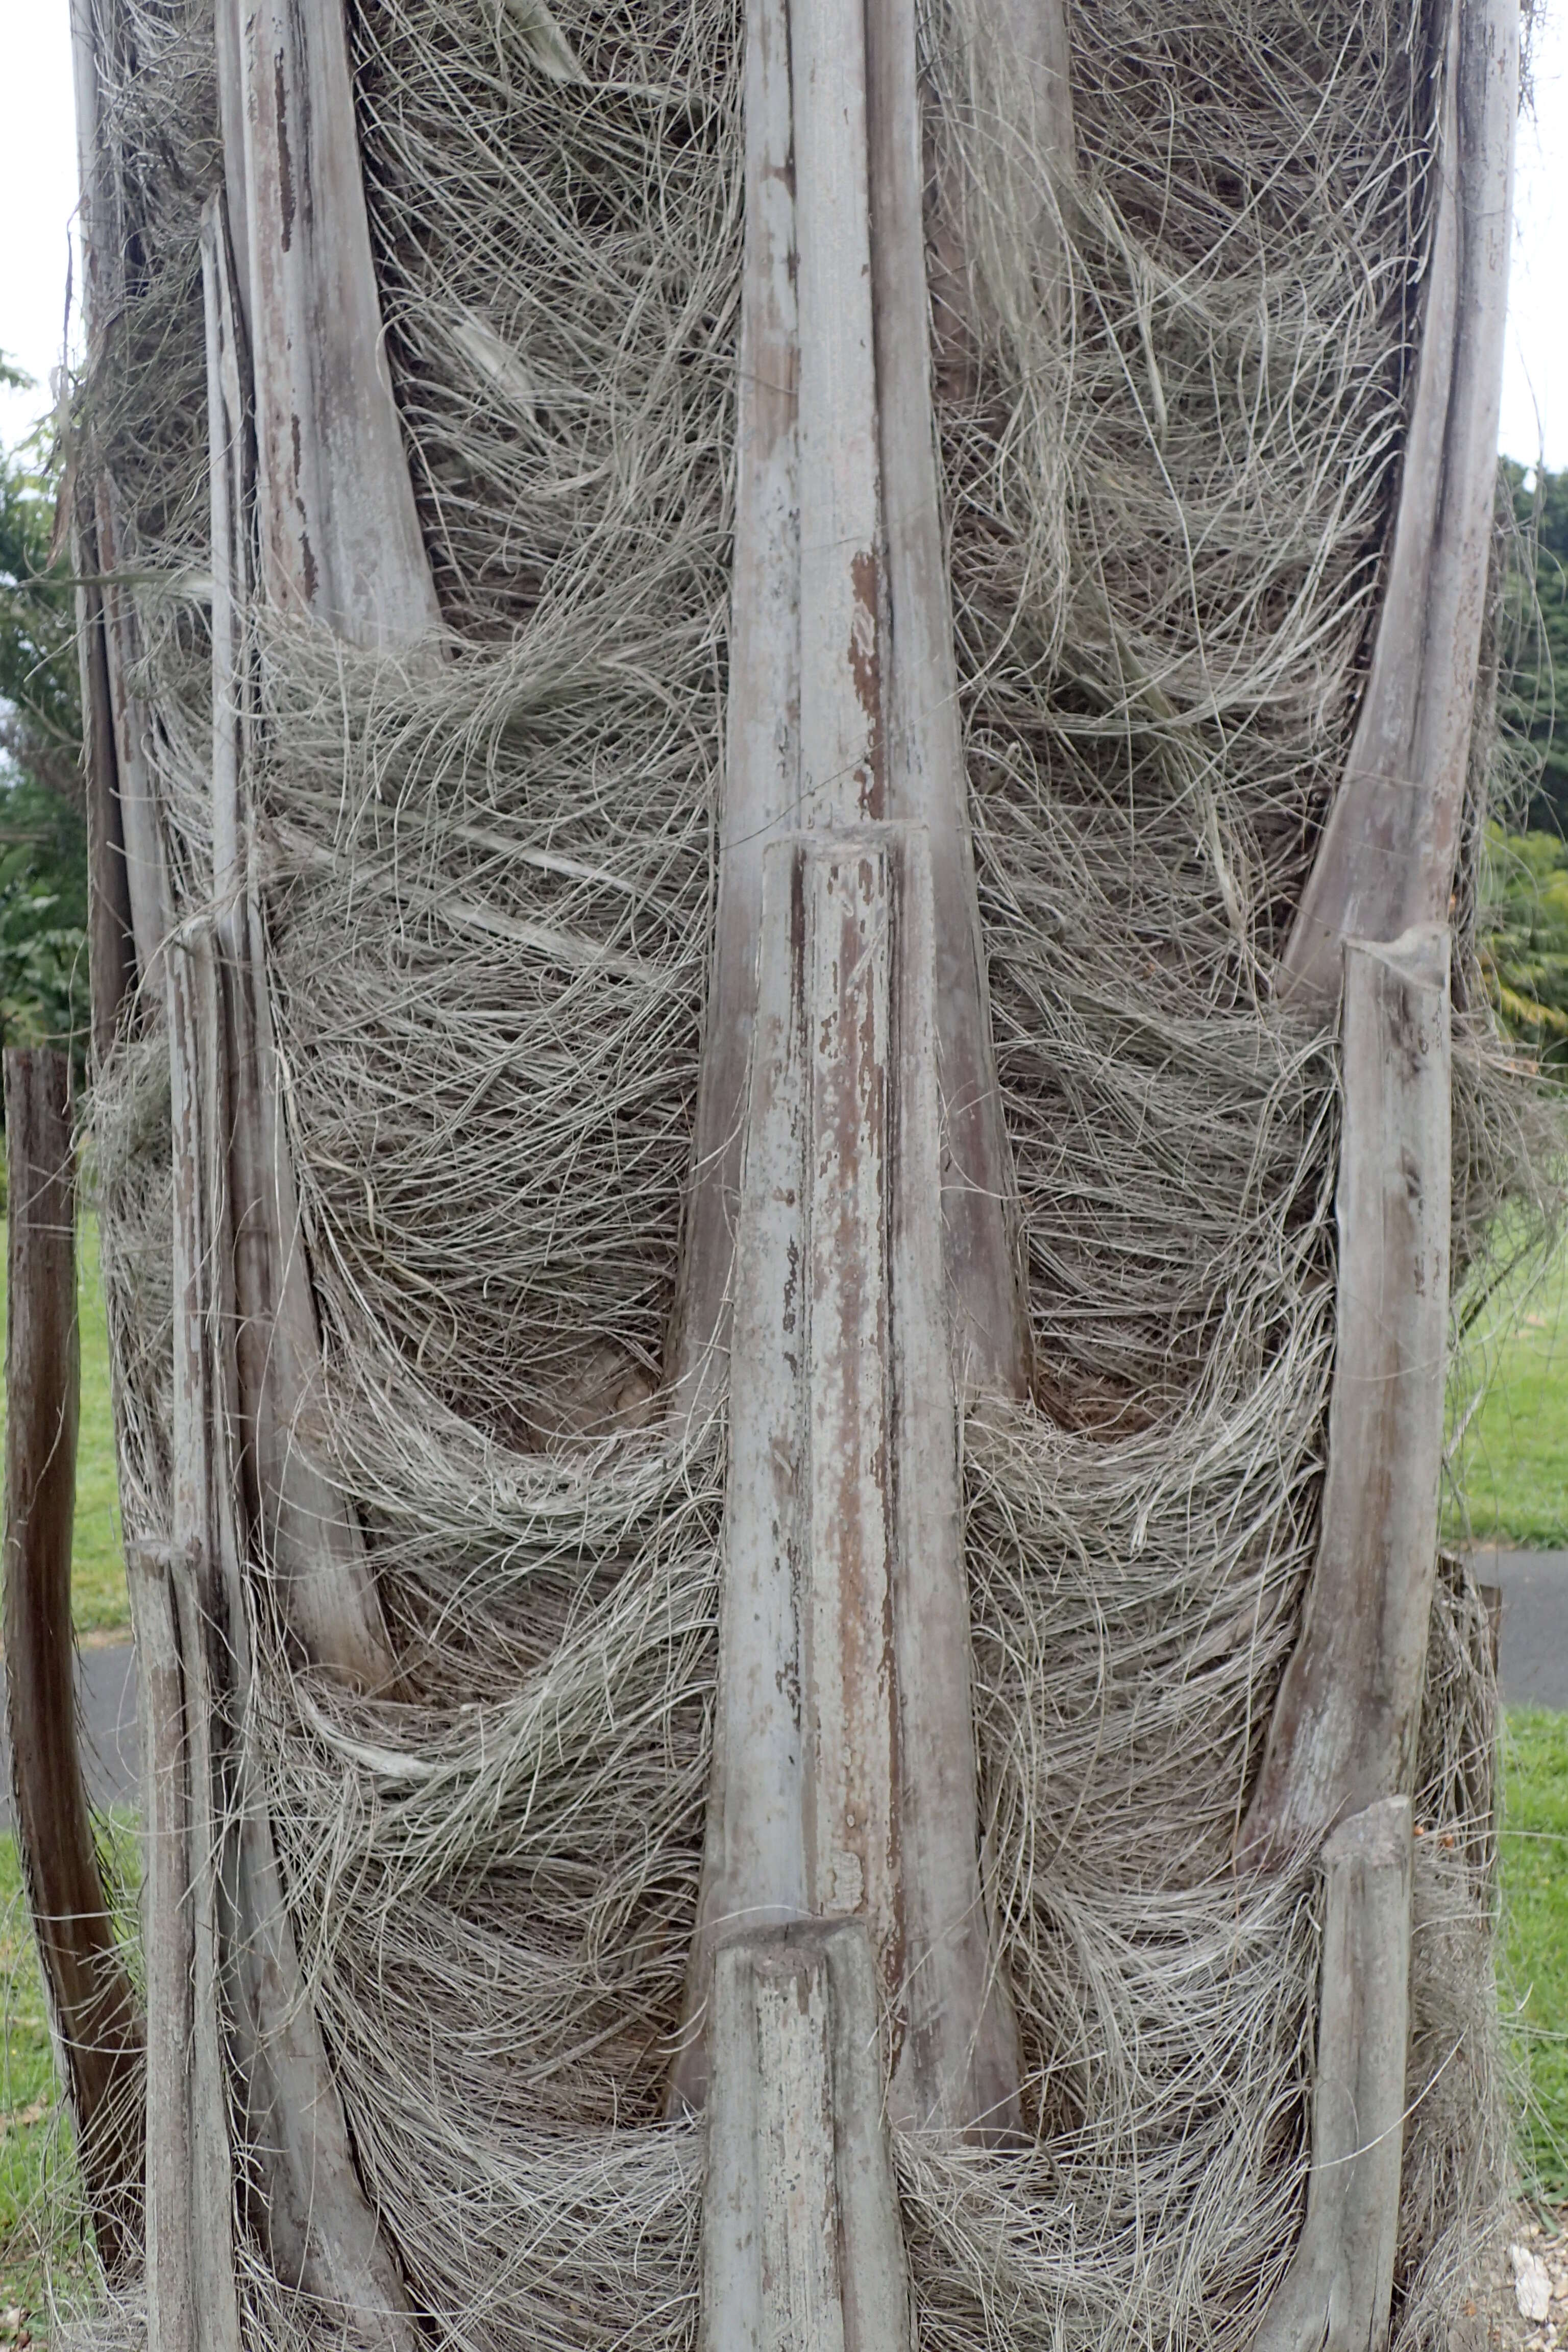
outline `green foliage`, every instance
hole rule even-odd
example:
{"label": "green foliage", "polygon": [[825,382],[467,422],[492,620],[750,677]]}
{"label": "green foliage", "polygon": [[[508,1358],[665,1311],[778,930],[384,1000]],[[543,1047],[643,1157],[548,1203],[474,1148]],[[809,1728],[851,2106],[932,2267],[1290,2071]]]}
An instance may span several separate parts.
{"label": "green foliage", "polygon": [[[74,1041],[79,1051],[87,1023],[87,840],[79,768],[80,726],[73,589],[67,564],[53,550],[57,479],[40,434],[0,460],[0,1043],[11,1045]],[[0,360],[0,373],[10,382],[22,381]]]}
{"label": "green foliage", "polygon": [[1568,472],[1537,471],[1526,488],[1526,470],[1512,460],[1503,460],[1503,476],[1511,496],[1521,556],[1505,592],[1505,636],[1510,645],[1500,712],[1504,726],[1530,749],[1528,821],[1532,828],[1568,836]]}
{"label": "green foliage", "polygon": [[1521,2152],[1532,2189],[1554,2199],[1568,2194],[1568,1715],[1540,1709],[1510,1710],[1507,1719],[1501,1853],[1505,1904],[1504,2002],[1528,2070],[1530,2099]]}
{"label": "green foliage", "polygon": [[47,2213],[50,2172],[60,2158],[62,2131],[68,2149],[68,2129],[61,2116],[37,1948],[22,1889],[15,1837],[0,1836],[0,2014],[4,2027],[4,2057],[0,2063],[0,2284],[7,2305],[37,2311],[42,2302],[42,2275],[52,2236]]}
{"label": "green foliage", "polygon": [[1549,1067],[1568,1068],[1568,843],[1541,830],[1512,835],[1493,823],[1488,828],[1484,852],[1479,949],[1488,989],[1505,1028]]}
{"label": "green foliage", "polygon": [[[48,2289],[64,2310],[93,2307],[102,2288],[86,2223],[69,2114],[61,2097],[47,2018],[40,1966],[22,1882],[15,1835],[0,1832],[0,2015],[5,2035],[0,2065],[0,2343],[47,2340]],[[133,1812],[121,1809],[96,1821],[100,1866],[132,1980],[140,1983],[135,1939],[141,1867],[139,1825]]]}

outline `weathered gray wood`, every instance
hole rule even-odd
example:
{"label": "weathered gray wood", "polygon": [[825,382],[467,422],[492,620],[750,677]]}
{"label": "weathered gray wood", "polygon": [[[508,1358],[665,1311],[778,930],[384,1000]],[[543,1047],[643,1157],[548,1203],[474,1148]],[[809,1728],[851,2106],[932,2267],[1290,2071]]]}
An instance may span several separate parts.
{"label": "weathered gray wood", "polygon": [[699,1421],[721,1391],[726,1369],[747,1067],[755,1013],[764,847],[780,827],[795,824],[799,771],[799,530],[796,419],[798,364],[787,0],[748,0],[745,26],[744,246],[736,399],[734,549],[717,909],[701,1059],[693,1171],[686,1210],[669,1360],[680,1422]]}
{"label": "weathered gray wood", "polygon": [[1391,940],[1415,926],[1445,921],[1452,886],[1475,701],[1495,489],[1519,65],[1519,12],[1510,0],[1455,0],[1448,40],[1437,197],[1418,364],[1389,564],[1370,669],[1351,752],[1282,961],[1282,985],[1310,999],[1331,1000],[1339,986],[1341,941],[1355,937]]}
{"label": "weathered gray wood", "polygon": [[896,951],[887,1222],[890,1279],[889,1381],[893,1478],[893,1629],[898,1698],[899,1811],[906,1974],[899,1991],[904,2034],[891,2095],[898,2119],[910,2126],[964,2128],[984,2138],[1007,2135],[1018,2126],[1022,2063],[1010,1995],[997,1963],[980,1881],[976,1755],[973,1712],[970,1605],[964,1569],[952,1330],[950,1203],[943,1181],[940,1089],[941,922],[924,832],[899,826],[889,856]]}
{"label": "weathered gray wood", "polygon": [[788,875],[801,919],[791,948],[804,959],[797,1005],[805,1118],[799,1272],[779,1298],[772,1357],[789,1355],[792,1323],[805,1349],[805,1431],[809,1473],[805,1499],[808,1584],[802,1632],[806,1758],[806,1896],[814,1914],[866,1912],[884,1970],[896,1984],[903,1944],[896,1795],[889,1415],[890,1304],[883,1210],[890,1184],[892,879],[881,847],[845,841],[806,854]]}
{"label": "weathered gray wood", "polygon": [[949,585],[939,502],[914,12],[908,0],[868,0],[867,23],[872,279],[879,457],[886,520],[886,635],[881,681],[887,738],[887,814],[925,826],[930,843],[934,904],[935,1002],[945,1151],[940,1178],[959,1361],[966,1385],[1022,1396],[1027,1385],[1027,1342],[1011,1226],[1013,1181],[994,1064],[960,717]]}
{"label": "weathered gray wood", "polygon": [[1387,1797],[1342,1822],[1323,1848],[1324,1909],[1311,2122],[1311,2163],[1305,2224],[1289,2268],[1254,2340],[1254,2352],[1386,2352],[1396,2242],[1405,2095],[1411,1923],[1411,1809],[1407,1797]]}
{"label": "weathered gray wood", "polygon": [[147,2002],[146,2060],[145,2267],[149,2352],[202,2352],[203,2342],[196,2313],[191,2198],[191,2126],[185,2065],[193,2019],[194,1937],[189,1906],[189,1799],[184,1699],[167,1554],[131,1539],[126,1546],[127,1577],[138,1664],[142,1794],[142,1944]]}
{"label": "weathered gray wood", "polygon": [[137,2003],[119,1951],[100,1878],[76,1737],[70,1580],[79,1385],[75,1244],[76,1197],[68,1055],[50,1049],[16,1049],[4,1055],[8,1198],[4,1634],[6,1701],[17,1845],[57,2048],[63,2053],[76,2140],[100,2261],[110,2278],[125,2274],[138,2255],[141,2234],[142,2032]]}
{"label": "weathered gray wood", "polygon": [[706,2352],[909,2352],[909,2294],[897,2201],[883,2120],[877,1976],[864,1927],[858,1920],[792,1930],[729,1946],[718,1956],[714,1994],[714,2072],[704,2210],[701,2345]]}
{"label": "weathered gray wood", "polygon": [[937,896],[938,999],[947,1139],[942,1179],[960,1360],[973,1384],[1020,1394],[1026,1384],[1026,1329],[1009,1225],[1010,1171],[991,1045],[938,500],[912,13],[900,0],[878,0],[868,14],[847,0],[753,0],[747,17],[747,248],[743,278],[731,679],[718,922],[700,1094],[697,1149],[671,1354],[682,1421],[705,1409],[722,1373],[746,1052],[753,1015],[762,852],[782,822],[849,824],[890,814],[929,827]]}
{"label": "weathered gray wood", "polygon": [[226,1801],[222,1745],[227,1666],[226,1621],[212,1538],[216,1422],[211,1357],[215,1339],[205,1295],[213,1241],[200,1105],[208,1074],[200,1066],[200,1042],[215,990],[209,941],[172,948],[166,961],[173,1152],[173,1380],[171,1582],[178,1654],[183,1730],[185,1872],[179,1895],[189,1947],[188,2030],[181,2057],[188,2172],[169,2186],[184,2205],[177,2237],[187,2247],[196,2343],[206,2352],[237,2352],[239,2331],[233,2226],[234,2179],[221,2011],[218,1887]]}
{"label": "weathered gray wood", "polygon": [[1350,1812],[1411,1787],[1436,1560],[1448,1294],[1450,1076],[1447,931],[1425,928],[1386,947],[1355,940],[1344,947],[1342,1143],[1336,1209],[1340,1244],[1337,1337],[1321,1529],[1300,1638],[1283,1678],[1256,1789],[1237,1843],[1243,1856],[1266,1864],[1289,1862]]}
{"label": "weathered gray wood", "polygon": [[[89,971],[93,1048],[100,1064],[110,1049],[124,1004],[135,990],[134,940],[120,805],[110,663],[94,499],[82,475],[79,456],[69,495],[73,555],[89,845]],[[79,163],[79,240],[82,264],[81,315],[89,359],[96,353],[100,315],[107,310],[108,278],[116,268],[116,239],[100,144],[100,99],[94,0],[70,0],[70,23]]]}
{"label": "weathered gray wood", "polygon": [[172,904],[153,761],[153,732],[150,714],[132,685],[142,648],[132,592],[121,574],[122,545],[118,498],[111,477],[100,473],[95,492],[95,520],[104,625],[102,639],[113,725],[116,782],[126,880],[140,985],[155,1003],[163,989],[161,952],[172,922]]}
{"label": "weathered gray wood", "polygon": [[[898,2088],[909,2119],[996,2131],[1014,2121],[1018,2064],[1010,2015],[994,1979],[979,1882],[967,1615],[957,1510],[955,1401],[943,1297],[931,992],[931,893],[925,838],[920,828],[879,826],[847,836],[827,831],[773,845],[766,858],[761,982],[738,1244],[718,1719],[690,2009],[699,2013],[712,1951],[729,1933],[811,1915],[862,1911],[885,1982],[909,2021]],[[677,2078],[685,2098],[701,2096],[704,2055],[694,2040]]]}
{"label": "weathered gray wood", "polygon": [[218,2218],[201,2210],[203,2181],[216,2183],[227,2207],[232,2176],[226,2155],[215,2156],[216,2126],[200,2092],[210,2063],[223,2079],[219,2017],[242,2078],[252,2221],[277,2273],[376,2345],[412,2352],[416,2342],[401,2283],[356,2174],[342,2108],[300,1969],[259,1775],[249,1744],[251,1649],[228,1433],[236,1376],[223,1341],[234,1320],[222,1274],[227,1263],[225,1043],[212,943],[199,933],[170,956],[170,1044],[175,1159],[174,1580],[184,1686],[192,1833],[193,2003],[191,2042],[194,2236],[213,2240]]}
{"label": "weathered gray wood", "polygon": [[797,423],[800,500],[800,793],[803,823],[848,824],[886,815],[886,751],[882,676],[885,593],[872,301],[864,10],[860,0],[791,0],[790,28],[798,299],[800,318]]}
{"label": "weathered gray wood", "polygon": [[417,517],[384,351],[353,110],[342,0],[301,8],[291,0],[220,0],[217,58],[230,216],[247,236],[243,273],[254,368],[262,589],[279,610],[313,614],[352,644],[397,648],[434,635],[439,613]]}
{"label": "weathered gray wood", "polygon": [[354,2169],[344,2116],[300,1971],[258,1769],[248,1744],[250,1653],[237,1482],[226,1432],[237,1429],[250,1466],[252,1538],[276,1580],[285,1616],[312,1657],[360,1688],[384,1685],[394,1671],[357,1525],[298,1440],[305,1392],[298,1365],[320,1347],[296,1218],[286,1252],[279,1213],[284,1184],[267,1164],[270,1150],[286,1168],[267,1004],[266,962],[251,887],[243,771],[247,730],[245,362],[221,204],[215,198],[203,220],[213,522],[214,882],[219,966],[198,942],[192,966],[213,972],[203,1020],[182,1051],[203,1073],[190,1113],[201,1129],[208,1226],[201,1307],[212,1346],[205,1408],[215,1454],[206,1534],[216,1574],[213,1607],[223,1626],[234,1746],[229,1760],[226,1956],[233,2048],[244,2079],[247,2133],[258,2187],[252,2212],[277,2273],[384,2344],[413,2344],[404,2291]]}
{"label": "weathered gray wood", "polygon": [[321,1466],[321,1440],[311,1425],[321,1345],[278,1081],[263,927],[253,887],[242,780],[247,721],[247,365],[221,205],[215,198],[204,215],[202,247],[206,318],[213,542],[213,806],[214,892],[228,1029],[227,1081],[240,1423],[251,1508],[261,1554],[277,1580],[283,1612],[309,1656],[354,1689],[385,1689],[395,1672],[362,1537],[351,1507]]}
{"label": "weathered gray wood", "polygon": [[89,952],[92,1041],[95,1058],[100,1066],[112,1047],[123,1007],[134,992],[136,978],[134,938],[120,806],[103,600],[96,577],[100,569],[96,532],[89,514],[79,510],[73,533],[73,554],[79,583],[76,594],[79,667],[83,730],[83,760],[89,851]]}

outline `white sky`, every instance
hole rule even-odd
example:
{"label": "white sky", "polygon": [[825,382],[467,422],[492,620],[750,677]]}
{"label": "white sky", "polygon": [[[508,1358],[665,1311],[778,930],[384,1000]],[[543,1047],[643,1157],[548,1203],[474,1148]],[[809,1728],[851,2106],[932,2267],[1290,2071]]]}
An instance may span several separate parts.
{"label": "white sky", "polygon": [[[68,0],[0,0],[0,85],[9,92],[0,148],[0,350],[37,379],[33,394],[0,393],[0,445],[13,446],[48,407],[48,376],[61,356],[70,219],[77,194]],[[1521,121],[1501,447],[1527,464],[1542,455],[1552,469],[1568,468],[1568,0],[1550,0],[1534,42],[1535,116]]]}

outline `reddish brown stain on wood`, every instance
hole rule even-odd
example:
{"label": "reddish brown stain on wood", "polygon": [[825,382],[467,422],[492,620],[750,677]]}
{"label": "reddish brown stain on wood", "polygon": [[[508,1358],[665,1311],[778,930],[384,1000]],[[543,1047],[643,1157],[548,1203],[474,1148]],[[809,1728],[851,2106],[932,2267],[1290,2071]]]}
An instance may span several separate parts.
{"label": "reddish brown stain on wood", "polygon": [[280,53],[274,59],[275,97],[280,198],[280,243],[285,254],[291,249],[296,209],[293,163],[288,129],[287,79],[284,58]]}
{"label": "reddish brown stain on wood", "polygon": [[881,664],[879,638],[879,570],[875,554],[863,549],[852,558],[851,575],[854,603],[848,656],[857,698],[866,717],[868,731],[867,768],[859,791],[860,814],[869,820],[880,820],[885,814],[886,756],[885,752]]}

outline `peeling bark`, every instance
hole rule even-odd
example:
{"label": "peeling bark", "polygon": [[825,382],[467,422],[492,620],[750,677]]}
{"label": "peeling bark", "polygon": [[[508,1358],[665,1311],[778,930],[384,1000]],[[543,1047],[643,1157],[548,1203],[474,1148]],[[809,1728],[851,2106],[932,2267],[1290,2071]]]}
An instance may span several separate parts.
{"label": "peeling bark", "polygon": [[842,1921],[734,1944],[719,1956],[715,1987],[714,2095],[703,2221],[702,2352],[909,2352],[909,2290],[895,2186],[882,2117],[876,1972],[861,1922]]}
{"label": "peeling bark", "polygon": [[[862,1914],[900,2023],[893,2100],[905,2120],[994,2135],[1016,2123],[1018,2062],[1013,2020],[993,1970],[980,1885],[968,1629],[957,1497],[956,1421],[938,1211],[931,887],[924,835],[914,827],[799,835],[767,854],[762,971],[738,1248],[720,1675],[708,1847],[688,2006],[699,2016],[715,1950],[732,1934],[820,1916]],[[678,2093],[693,2105],[703,2094],[706,2059],[695,2038],[677,2074]]]}

